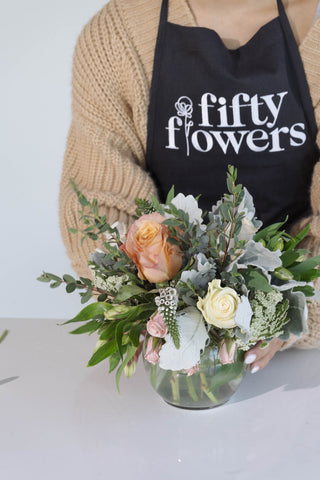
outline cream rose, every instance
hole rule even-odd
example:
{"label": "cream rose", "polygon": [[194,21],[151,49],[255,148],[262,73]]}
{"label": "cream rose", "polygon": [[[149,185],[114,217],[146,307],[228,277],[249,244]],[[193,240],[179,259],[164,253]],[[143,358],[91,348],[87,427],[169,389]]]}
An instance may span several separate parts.
{"label": "cream rose", "polygon": [[232,288],[226,287],[221,287],[221,280],[213,280],[208,285],[208,290],[207,294],[203,299],[199,297],[197,304],[198,309],[201,311],[205,319],[208,323],[220,328],[232,328],[236,326],[234,319],[236,313],[237,307],[241,300],[239,295]]}

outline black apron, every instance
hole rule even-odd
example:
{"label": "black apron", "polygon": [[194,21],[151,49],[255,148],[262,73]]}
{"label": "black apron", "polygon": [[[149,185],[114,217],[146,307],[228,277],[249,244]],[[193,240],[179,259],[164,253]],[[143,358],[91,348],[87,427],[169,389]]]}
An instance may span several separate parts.
{"label": "black apron", "polygon": [[288,227],[299,218],[310,213],[310,187],[313,168],[320,155],[316,142],[317,127],[309,90],[300,54],[282,3],[278,0],[279,16],[267,23],[244,45],[234,50],[227,49],[217,33],[209,28],[183,26],[167,22],[168,0],[163,0],[156,46],[148,116],[148,125],[146,165],[157,187],[162,202],[173,183],[176,193],[201,195],[199,203],[202,210],[211,210],[211,206],[226,192],[226,174],[228,163],[238,168],[238,182],[245,185],[254,198],[257,217],[263,221],[265,226],[278,221],[282,221],[289,215]]}

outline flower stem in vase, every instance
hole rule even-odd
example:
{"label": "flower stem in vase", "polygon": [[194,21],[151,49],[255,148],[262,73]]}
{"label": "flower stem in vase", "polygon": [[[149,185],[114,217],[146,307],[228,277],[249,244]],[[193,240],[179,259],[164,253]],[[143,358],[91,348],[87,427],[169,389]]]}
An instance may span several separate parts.
{"label": "flower stem in vase", "polygon": [[188,391],[190,396],[194,402],[198,402],[199,400],[199,398],[195,390],[193,381],[192,376],[187,376],[186,379],[188,387]]}
{"label": "flower stem in vase", "polygon": [[218,401],[216,397],[214,395],[209,389],[206,377],[204,373],[200,373],[201,385],[201,389],[208,397],[213,403],[218,403]]}
{"label": "flower stem in vase", "polygon": [[157,387],[156,388],[157,371],[156,365],[151,365],[150,379],[151,381],[152,386],[156,389]]}
{"label": "flower stem in vase", "polygon": [[174,403],[175,402],[179,402],[180,400],[179,382],[179,378],[177,374],[177,372],[172,372],[172,376],[170,380],[172,391],[172,395]]}

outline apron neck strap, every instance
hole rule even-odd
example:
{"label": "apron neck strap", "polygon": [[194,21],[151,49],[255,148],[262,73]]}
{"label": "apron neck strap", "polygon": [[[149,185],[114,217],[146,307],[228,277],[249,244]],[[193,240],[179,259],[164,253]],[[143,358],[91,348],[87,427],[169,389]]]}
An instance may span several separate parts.
{"label": "apron neck strap", "polygon": [[162,26],[167,22],[168,12],[168,0],[162,0],[161,12],[160,17],[160,21],[159,25]]}

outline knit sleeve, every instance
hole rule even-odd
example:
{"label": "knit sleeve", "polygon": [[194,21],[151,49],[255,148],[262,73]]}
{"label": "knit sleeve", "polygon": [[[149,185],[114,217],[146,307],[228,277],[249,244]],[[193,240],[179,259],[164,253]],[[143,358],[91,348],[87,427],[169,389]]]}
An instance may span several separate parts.
{"label": "knit sleeve", "polygon": [[[309,224],[310,228],[307,236],[299,245],[299,247],[309,250],[311,255],[320,255],[320,161],[318,161],[314,168],[312,179],[310,195],[311,197],[312,215],[298,221],[292,228],[290,234],[295,235]],[[285,343],[281,350],[285,350],[291,347],[306,349],[320,347],[320,302],[316,301],[311,301],[308,305],[308,325],[309,329],[308,334],[301,337],[291,336],[288,342]],[[320,103],[315,110],[318,126],[320,123]],[[314,281],[314,287],[320,290],[320,280],[319,278]],[[317,142],[320,146],[320,132],[318,132]]]}
{"label": "knit sleeve", "polygon": [[[119,220],[128,224],[135,209],[135,197],[148,198],[150,194],[156,195],[154,184],[144,168],[145,151],[142,135],[138,133],[137,122],[139,115],[139,86],[135,82],[134,64],[128,54],[128,46],[124,44],[118,31],[117,20],[107,5],[94,16],[82,30],[77,40],[74,52],[72,74],[72,119],[68,134],[60,183],[59,202],[59,214],[61,235],[73,268],[79,276],[91,277],[88,265],[89,253],[102,244],[103,238],[95,242],[87,239],[81,244],[81,234],[70,233],[69,227],[84,230],[84,225],[79,219],[78,211],[80,207],[77,197],[68,180],[72,178],[82,192],[89,200],[98,199],[99,211],[101,215],[107,214],[109,223]],[[128,82],[134,85],[128,94]]]}

